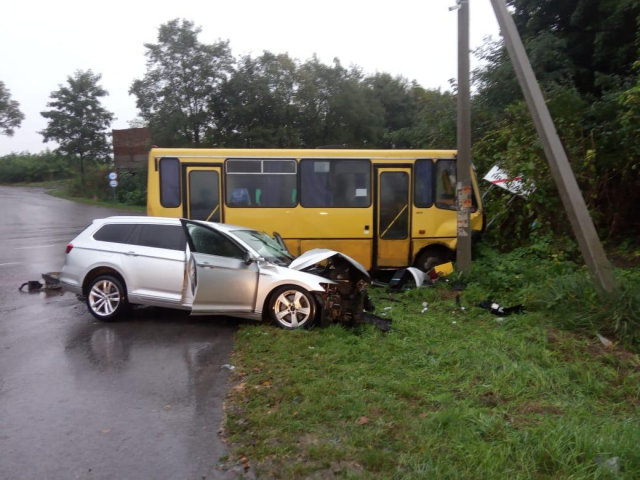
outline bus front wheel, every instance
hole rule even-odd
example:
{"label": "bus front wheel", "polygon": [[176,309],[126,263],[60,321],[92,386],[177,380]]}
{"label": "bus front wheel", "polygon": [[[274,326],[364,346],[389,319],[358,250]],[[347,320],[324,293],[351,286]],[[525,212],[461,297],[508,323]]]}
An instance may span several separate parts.
{"label": "bus front wheel", "polygon": [[451,261],[453,258],[453,252],[442,246],[432,246],[424,249],[416,258],[415,266],[421,270],[427,272],[436,266]]}

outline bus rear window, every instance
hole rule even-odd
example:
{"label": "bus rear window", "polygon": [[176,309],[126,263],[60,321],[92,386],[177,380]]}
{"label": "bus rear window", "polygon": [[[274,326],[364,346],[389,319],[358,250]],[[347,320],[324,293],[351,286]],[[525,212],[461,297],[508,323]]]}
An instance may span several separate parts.
{"label": "bus rear window", "polygon": [[168,208],[174,208],[179,207],[181,203],[180,194],[180,164],[178,158],[162,158],[159,165],[160,183],[160,202],[163,207]]}
{"label": "bus rear window", "polygon": [[370,187],[371,183],[371,168],[369,160],[333,159],[307,159],[301,161],[301,203],[303,207],[335,208],[360,208],[369,207],[371,203]]}
{"label": "bus rear window", "polygon": [[298,204],[297,181],[297,162],[293,160],[282,160],[260,159],[254,160],[228,159],[226,163],[226,204],[230,207],[294,207]]}

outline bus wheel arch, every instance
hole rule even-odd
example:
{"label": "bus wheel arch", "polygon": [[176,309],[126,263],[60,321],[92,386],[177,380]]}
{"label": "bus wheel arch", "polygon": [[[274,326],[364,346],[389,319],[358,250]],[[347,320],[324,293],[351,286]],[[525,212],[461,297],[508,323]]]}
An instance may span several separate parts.
{"label": "bus wheel arch", "polygon": [[417,255],[414,264],[415,267],[425,272],[430,270],[435,266],[452,261],[455,257],[455,252],[443,244],[432,244],[423,248]]}

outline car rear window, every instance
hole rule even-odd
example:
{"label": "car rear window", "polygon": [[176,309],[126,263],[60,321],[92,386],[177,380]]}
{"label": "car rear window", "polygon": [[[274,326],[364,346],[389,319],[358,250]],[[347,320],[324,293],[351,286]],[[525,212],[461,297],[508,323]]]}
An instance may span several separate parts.
{"label": "car rear window", "polygon": [[178,225],[167,225],[139,224],[129,243],[136,245],[156,248],[160,248],[173,250],[184,251],[186,247],[186,238],[182,226]]}
{"label": "car rear window", "polygon": [[129,239],[136,226],[135,224],[108,224],[101,227],[93,236],[95,240],[114,243],[128,243],[128,239]]}

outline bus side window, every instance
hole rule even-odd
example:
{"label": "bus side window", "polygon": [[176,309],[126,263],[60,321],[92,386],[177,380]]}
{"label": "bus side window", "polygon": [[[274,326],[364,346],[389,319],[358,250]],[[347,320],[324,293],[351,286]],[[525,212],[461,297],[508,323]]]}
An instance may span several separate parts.
{"label": "bus side window", "polygon": [[181,203],[180,174],[180,161],[176,158],[162,158],[159,163],[160,189],[160,202],[163,207],[168,208],[174,208],[179,207]]}
{"label": "bus side window", "polygon": [[438,160],[436,163],[436,207],[442,209],[455,210],[457,209],[456,198],[456,162],[453,160]]}
{"label": "bus side window", "polygon": [[415,165],[414,190],[414,203],[416,207],[423,208],[428,208],[433,206],[433,176],[434,164],[432,160],[428,159],[426,160],[417,160]]}
{"label": "bus side window", "polygon": [[295,192],[297,181],[297,164],[296,160],[262,159],[255,160],[235,159],[227,159],[226,164],[226,204],[230,207],[260,207],[291,208],[297,205]]}
{"label": "bus side window", "polygon": [[301,206],[309,208],[368,208],[371,204],[370,186],[371,182],[371,166],[369,160],[339,159],[301,159]]}

